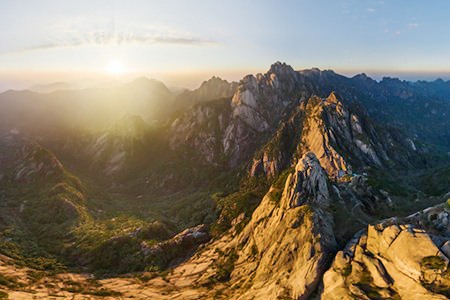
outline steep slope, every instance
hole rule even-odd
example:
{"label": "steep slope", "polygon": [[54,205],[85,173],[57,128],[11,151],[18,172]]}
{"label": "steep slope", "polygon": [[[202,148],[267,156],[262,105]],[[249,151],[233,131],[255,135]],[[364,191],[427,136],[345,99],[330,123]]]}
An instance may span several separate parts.
{"label": "steep slope", "polygon": [[348,108],[344,103],[335,93],[331,93],[327,98],[321,98],[314,96],[302,102],[289,119],[281,124],[274,136],[255,157],[250,169],[250,176],[258,176],[262,174],[272,178],[289,165],[291,157],[298,157],[309,151],[315,152],[321,164],[331,177],[339,178],[347,174],[352,174],[353,169],[361,173],[366,167],[371,166],[375,168],[410,167],[421,165],[420,156],[415,147],[410,144],[410,140],[401,137],[399,132],[395,130],[388,131],[375,124],[364,112]]}
{"label": "steep slope", "polygon": [[230,103],[229,99],[222,99],[195,106],[181,117],[176,119],[170,126],[168,136],[170,147],[174,152],[180,149],[190,149],[190,153],[194,151],[204,157],[205,162],[213,164],[220,164],[225,157],[222,143],[225,127],[231,118]]}
{"label": "steep slope", "polygon": [[74,139],[68,139],[66,144],[62,146],[68,152],[70,151],[78,160],[89,161],[92,171],[100,172],[108,176],[120,175],[132,170],[136,167],[134,162],[138,159],[144,157],[152,141],[151,128],[140,116],[127,114],[112,124],[102,129],[88,132]]}
{"label": "steep slope", "polygon": [[450,113],[450,104],[449,100],[450,84],[441,80],[437,80],[433,82],[425,82],[421,81],[415,82],[403,81],[396,78],[385,77],[381,81],[377,82],[363,73],[350,78],[337,74],[330,70],[311,69],[311,70],[298,71],[306,80],[318,85],[317,95],[323,97],[331,92],[335,91],[344,98],[351,102],[362,104],[375,121],[388,125],[400,128],[414,139],[418,139],[448,149],[450,138],[450,132],[449,123],[445,121]]}
{"label": "steep slope", "polygon": [[27,144],[16,154],[15,161],[11,169],[7,169],[4,177],[0,183],[2,191],[2,208],[0,214],[1,249],[3,254],[8,255],[28,264],[41,267],[47,263],[49,269],[61,267],[53,260],[53,255],[61,254],[66,248],[73,235],[72,230],[89,221],[90,217],[86,207],[86,197],[84,189],[79,179],[68,172],[50,151],[37,144]]}
{"label": "steep slope", "polygon": [[313,152],[326,172],[328,177],[333,180],[333,189],[342,203],[332,205],[341,227],[338,234],[340,242],[348,236],[357,224],[348,224],[358,213],[360,226],[366,224],[371,218],[366,215],[381,213],[398,204],[396,199],[392,200],[388,192],[381,190],[382,186],[372,187],[373,181],[374,173],[388,170],[393,174],[402,170],[424,166],[419,152],[411,147],[409,140],[402,137],[393,129],[389,132],[376,124],[363,112],[349,108],[332,92],[327,98],[312,97],[301,102],[286,121],[282,121],[278,129],[268,143],[255,153],[254,158],[248,166],[248,176],[241,185],[242,190],[219,199],[220,215],[213,228],[223,230],[230,227],[233,219],[241,213],[245,213],[244,221],[248,221],[253,207],[258,204],[268,187],[273,184],[280,194],[283,184],[282,179],[304,154]]}
{"label": "steep slope", "polygon": [[328,210],[331,200],[326,173],[313,153],[309,153],[301,158],[294,171],[287,178],[285,187],[279,200],[274,190],[270,190],[253,214],[250,222],[230,245],[234,243],[236,248],[243,249],[235,251],[238,258],[235,263],[235,267],[231,275],[231,284],[238,283],[247,287],[247,291],[240,291],[235,295],[240,299],[248,299],[265,297],[274,298],[285,296],[300,299],[306,299],[315,289],[337,246],[335,240],[333,232],[333,219]]}

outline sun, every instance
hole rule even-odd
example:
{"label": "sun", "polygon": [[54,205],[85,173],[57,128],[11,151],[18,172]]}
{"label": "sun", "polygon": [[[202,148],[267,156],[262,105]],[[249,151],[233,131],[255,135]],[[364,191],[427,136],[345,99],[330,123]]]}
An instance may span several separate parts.
{"label": "sun", "polygon": [[110,74],[113,75],[119,75],[124,73],[125,72],[125,68],[123,64],[119,61],[115,60],[111,60],[105,67],[105,71]]}

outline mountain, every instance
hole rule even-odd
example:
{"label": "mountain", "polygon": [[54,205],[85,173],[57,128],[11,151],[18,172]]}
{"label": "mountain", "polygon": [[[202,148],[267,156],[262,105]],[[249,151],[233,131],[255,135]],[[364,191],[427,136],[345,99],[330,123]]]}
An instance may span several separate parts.
{"label": "mountain", "polygon": [[449,250],[448,157],[450,86],[445,80],[409,82],[387,77],[378,82],[363,74],[349,78],[328,70],[313,69],[297,71],[285,63],[275,62],[265,74],[248,75],[235,84],[213,76],[196,90],[173,93],[160,81],[141,78],[120,86],[43,94],[27,91],[9,91],[0,95],[0,291],[14,298],[74,297],[81,295],[87,299],[105,297],[173,299],[384,299],[447,299],[450,288],[448,273]]}
{"label": "mountain", "polygon": [[61,82],[56,82],[48,84],[43,84],[35,85],[29,88],[29,90],[36,92],[47,93],[56,91],[61,90],[74,90],[81,89],[83,85],[79,85],[75,83]]}
{"label": "mountain", "polygon": [[126,114],[138,115],[148,122],[155,122],[160,117],[164,107],[170,104],[173,98],[171,92],[160,82],[143,78],[139,78],[130,83],[115,87],[57,91],[49,93],[39,93],[28,91],[8,91],[0,94],[1,119],[2,127],[8,130],[15,129],[26,135],[36,136],[55,135],[65,135],[68,129],[75,128],[89,129],[105,126]]}
{"label": "mountain", "polygon": [[213,100],[224,98],[231,98],[236,91],[237,87],[237,82],[229,82],[218,77],[213,77],[208,80],[203,82],[200,87],[193,91],[189,90],[185,90],[179,93],[174,100],[173,109],[176,109],[182,111],[187,107],[190,107],[198,103]]}

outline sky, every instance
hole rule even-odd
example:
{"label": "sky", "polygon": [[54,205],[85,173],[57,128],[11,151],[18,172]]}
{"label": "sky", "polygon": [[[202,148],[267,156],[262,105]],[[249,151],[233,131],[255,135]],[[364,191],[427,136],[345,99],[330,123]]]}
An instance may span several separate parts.
{"label": "sky", "polygon": [[194,87],[209,77],[216,75],[231,80],[237,80],[246,74],[266,71],[275,60],[285,62],[297,69],[317,68],[328,69],[350,76],[363,72],[374,77],[396,76],[407,80],[444,78],[450,80],[450,1],[444,0],[425,1],[419,0],[398,1],[344,0],[258,0],[222,1],[200,0],[76,0],[71,1],[63,0],[1,0],[0,8],[0,87],[23,87],[27,85],[57,81],[85,81],[90,79],[127,78],[145,76],[160,79],[169,85]]}

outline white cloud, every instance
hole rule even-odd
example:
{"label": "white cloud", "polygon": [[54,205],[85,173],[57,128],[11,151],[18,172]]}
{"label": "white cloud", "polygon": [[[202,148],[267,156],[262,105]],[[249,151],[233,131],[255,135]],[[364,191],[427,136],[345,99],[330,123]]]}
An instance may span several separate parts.
{"label": "white cloud", "polygon": [[376,10],[373,8],[367,8],[366,11],[372,13],[374,13]]}
{"label": "white cloud", "polygon": [[419,23],[408,23],[407,25],[409,29],[417,29],[415,28],[419,27]]}
{"label": "white cloud", "polygon": [[196,46],[212,44],[216,44],[215,41],[184,31],[172,29],[162,25],[124,24],[116,23],[110,20],[101,20],[85,22],[78,20],[75,22],[68,22],[54,25],[45,29],[44,34],[37,36],[38,43],[18,47],[6,52],[17,52],[56,48],[92,46],[115,46],[138,45],[171,44]]}

